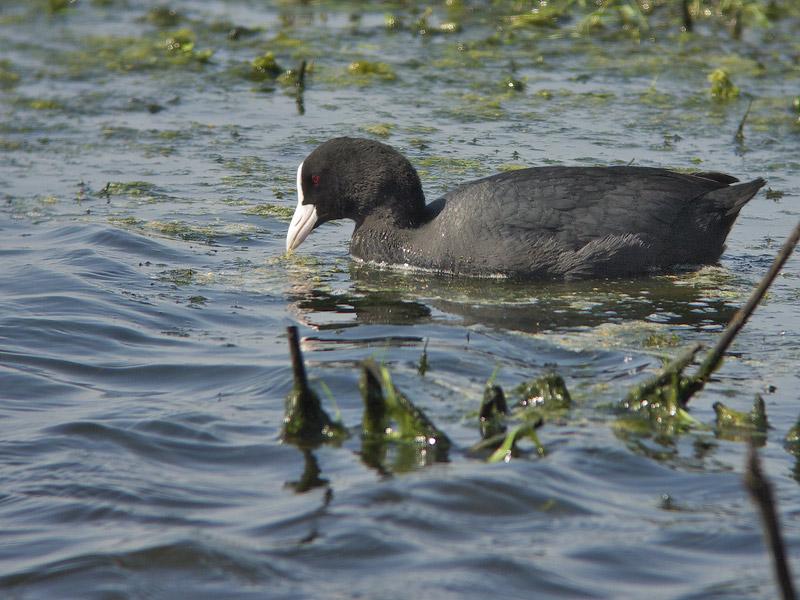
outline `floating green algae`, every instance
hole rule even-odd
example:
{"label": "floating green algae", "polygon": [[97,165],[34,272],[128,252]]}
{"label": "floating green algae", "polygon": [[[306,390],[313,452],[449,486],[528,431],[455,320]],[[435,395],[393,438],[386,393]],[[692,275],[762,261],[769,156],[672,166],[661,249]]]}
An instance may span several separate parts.
{"label": "floating green algae", "polygon": [[275,36],[268,41],[269,47],[280,48],[287,50],[293,50],[294,52],[298,52],[304,55],[311,53],[312,51],[308,46],[308,42],[302,39],[290,36],[289,34],[284,31],[279,31]]}
{"label": "floating green algae", "polygon": [[502,105],[502,101],[508,97],[504,94],[500,94],[493,96],[488,96],[475,93],[470,92],[459,95],[461,96],[457,99],[457,104],[451,105],[442,110],[450,117],[465,121],[499,120],[505,117],[506,113]]}
{"label": "floating green algae", "polygon": [[719,101],[724,102],[731,100],[739,96],[740,92],[739,88],[733,84],[728,72],[725,69],[719,68],[711,72],[707,78],[711,85],[709,92],[712,98]]}
{"label": "floating green algae", "polygon": [[422,169],[433,169],[452,174],[463,174],[480,172],[486,170],[484,165],[480,160],[443,156],[427,156],[417,160],[417,165]]}
{"label": "floating green algae", "polygon": [[294,209],[287,207],[266,203],[247,207],[243,212],[249,215],[255,215],[263,217],[275,217],[284,220],[291,220],[294,213]]}
{"label": "floating green algae", "polygon": [[64,106],[62,102],[58,100],[50,98],[27,98],[21,97],[16,99],[16,104],[38,111],[52,111],[63,110]]}
{"label": "floating green algae", "polygon": [[98,193],[98,195],[107,197],[112,196],[126,196],[136,198],[151,198],[159,194],[155,185],[151,183],[143,181],[131,181],[129,182],[108,182]]}
{"label": "floating green algae", "polygon": [[194,283],[197,273],[198,272],[190,268],[180,268],[176,269],[172,269],[159,274],[159,279],[162,281],[168,282],[178,286],[186,286]]}
{"label": "floating green algae", "polygon": [[511,90],[515,91],[520,92],[524,91],[525,87],[525,83],[521,80],[517,79],[512,76],[507,76],[502,82],[501,87],[507,90]]}
{"label": "floating green algae", "polygon": [[389,123],[377,123],[379,124],[367,125],[362,128],[365,132],[375,136],[383,138],[388,138],[391,134],[393,128],[394,130],[394,125]]}
{"label": "floating green algae", "polygon": [[142,222],[134,217],[132,216],[127,216],[123,217],[111,216],[108,220],[111,224],[124,227],[134,227],[139,226]]}
{"label": "floating green algae", "polygon": [[278,64],[273,51],[269,51],[255,58],[251,62],[251,69],[249,73],[249,78],[255,81],[262,81],[268,79],[275,79],[283,72],[283,68]]}
{"label": "floating green algae", "polygon": [[196,45],[196,35],[191,29],[184,28],[175,31],[151,33],[141,37],[119,36],[88,36],[82,39],[80,49],[58,55],[55,59],[66,66],[71,76],[85,76],[88,71],[101,69],[122,72],[134,72],[164,69],[185,69],[200,68],[210,61],[214,51],[210,49],[197,50]]}
{"label": "floating green algae", "polygon": [[205,226],[198,226],[179,221],[168,221],[152,220],[144,223],[143,227],[167,236],[179,238],[188,241],[202,241],[206,242],[214,240],[215,233],[212,228]]}
{"label": "floating green algae", "polygon": [[[227,160],[223,163],[226,170],[230,171],[232,170],[239,171],[239,174],[232,174],[224,175],[220,180],[226,183],[238,187],[246,186],[253,187],[261,187],[263,183],[263,177],[270,173],[270,166],[263,158],[256,156],[244,156]],[[287,185],[290,185],[287,180]]]}
{"label": "floating green algae", "polygon": [[239,171],[246,174],[265,174],[269,172],[269,164],[262,157],[251,155],[247,155],[227,160],[223,163],[225,168]]}
{"label": "floating green algae", "polygon": [[412,33],[419,36],[427,36],[435,34],[453,34],[461,31],[461,25],[455,21],[443,21],[437,24],[432,23],[433,10],[428,6],[415,18],[409,21],[408,26],[405,25],[405,21],[395,15],[387,15],[384,20],[384,25],[388,31],[396,31],[402,29],[406,29]]}
{"label": "floating green algae", "polygon": [[544,5],[533,9],[530,12],[509,16],[506,20],[511,27],[516,29],[532,27],[539,28],[554,28],[558,27],[558,20],[564,12],[552,2],[549,6],[546,2]]}
{"label": "floating green algae", "polygon": [[185,57],[187,59],[202,62],[207,62],[213,54],[213,50],[207,49],[199,51],[195,50],[195,41],[196,37],[193,31],[187,28],[183,28],[172,32],[163,40],[162,45],[173,56]]}
{"label": "floating green algae", "polygon": [[404,23],[402,17],[398,15],[394,14],[385,14],[384,17],[384,27],[389,31],[399,31],[404,27]]}
{"label": "floating green algae", "polygon": [[530,166],[525,164],[519,163],[503,163],[497,166],[498,171],[506,172],[518,170],[525,169]]}
{"label": "floating green algae", "polygon": [[363,60],[357,60],[349,64],[347,68],[347,73],[357,81],[363,83],[373,80],[394,81],[397,77],[391,66],[386,63]]}
{"label": "floating green algae", "polygon": [[23,148],[24,144],[20,141],[16,140],[11,140],[3,138],[0,138],[0,151],[5,152],[10,152],[17,151]]}
{"label": "floating green algae", "polygon": [[0,59],[0,89],[7,89],[15,86],[20,82],[20,77],[10,60],[4,59]]}

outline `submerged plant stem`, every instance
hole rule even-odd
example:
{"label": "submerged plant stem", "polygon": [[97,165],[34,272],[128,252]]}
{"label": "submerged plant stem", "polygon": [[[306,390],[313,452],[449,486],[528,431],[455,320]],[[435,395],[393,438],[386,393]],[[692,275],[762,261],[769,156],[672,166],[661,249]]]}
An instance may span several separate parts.
{"label": "submerged plant stem", "polygon": [[286,328],[294,377],[296,385],[306,392],[309,387],[305,368],[299,343],[299,336],[297,326],[290,326]]}
{"label": "submerged plant stem", "polygon": [[751,441],[744,478],[744,483],[754,502],[760,510],[765,534],[773,559],[776,577],[783,600],[795,600],[796,596],[793,583],[786,556],[785,548],[779,524],[771,485],[762,472],[759,458],[755,447]]}
{"label": "submerged plant stem", "polygon": [[684,370],[692,361],[701,348],[701,344],[694,344],[665,366],[657,375],[633,388],[629,393],[623,403],[626,408],[632,408],[650,396],[656,393],[659,388],[670,384],[675,377],[680,377]]}
{"label": "submerged plant stem", "polygon": [[752,98],[749,102],[745,112],[740,122],[735,135],[735,141],[740,144],[744,142],[744,127],[752,106],[753,101]]}

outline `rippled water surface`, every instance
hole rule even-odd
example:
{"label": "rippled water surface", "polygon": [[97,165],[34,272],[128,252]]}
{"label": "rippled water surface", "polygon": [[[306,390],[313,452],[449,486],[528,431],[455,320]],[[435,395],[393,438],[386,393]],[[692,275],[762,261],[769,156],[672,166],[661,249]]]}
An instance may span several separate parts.
{"label": "rippled water surface", "polygon": [[[228,1],[154,3],[115,1],[34,2],[0,4],[0,594],[5,598],[578,598],[774,598],[776,593],[759,520],[741,484],[746,444],[702,430],[672,438],[631,437],[617,427],[610,406],[669,357],[694,341],[710,345],[766,269],[798,217],[800,127],[790,100],[800,92],[796,15],[790,13],[764,28],[746,26],[741,41],[710,19],[689,36],[669,27],[671,7],[660,4],[651,29],[634,36],[609,19],[606,29],[583,35],[566,16],[554,28],[512,27],[527,3],[454,2],[416,5]],[[282,255],[297,165],[321,140],[342,134],[378,137],[399,148],[418,166],[429,198],[462,181],[516,165],[629,163],[722,171],[770,183],[741,213],[720,266],[647,280],[526,285],[391,272],[351,263],[346,250],[351,226],[330,224],[318,229],[292,258]],[[690,406],[696,419],[713,425],[716,400],[745,412],[762,392],[772,427],[760,452],[776,493],[791,558],[800,551],[799,469],[782,440],[799,415],[800,260],[794,257],[734,346],[722,369]],[[506,463],[487,464],[465,453],[478,438],[477,411],[485,383],[494,370],[505,388],[553,369],[564,377],[576,402],[572,411],[538,430],[547,456],[530,453]],[[401,389],[454,441],[447,462],[431,464],[402,448],[391,449],[381,470],[361,455],[359,363],[369,357],[385,362]],[[330,414],[338,413],[354,434],[344,443],[303,452],[278,437],[292,377],[284,329],[299,325],[308,369]],[[304,94],[286,80],[254,77],[250,61],[270,50],[284,71],[308,60]],[[711,101],[706,76],[715,67],[727,67],[742,95],[728,104]],[[347,67],[356,60],[385,62],[391,72],[358,76]],[[733,136],[751,98],[753,102],[741,142]],[[427,343],[428,372],[417,369]]]}

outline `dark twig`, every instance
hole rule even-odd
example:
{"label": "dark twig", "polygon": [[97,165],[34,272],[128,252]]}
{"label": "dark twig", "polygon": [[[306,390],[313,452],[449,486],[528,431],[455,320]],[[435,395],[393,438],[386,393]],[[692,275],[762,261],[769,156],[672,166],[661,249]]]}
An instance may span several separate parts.
{"label": "dark twig", "polygon": [[743,307],[739,309],[730,322],[716,344],[708,354],[693,377],[688,390],[684,397],[686,403],[691,395],[703,388],[713,372],[720,366],[723,357],[728,348],[754,311],[779,273],[781,269],[792,253],[800,238],[800,222],[798,222],[776,257],[768,271]]}
{"label": "dark twig", "polygon": [[744,142],[744,127],[750,111],[753,101],[751,98],[743,116],[740,122],[735,135],[735,141],[740,144]]}
{"label": "dark twig", "polygon": [[778,582],[783,600],[796,600],[793,582],[787,561],[785,548],[775,507],[772,486],[763,474],[757,452],[751,440],[744,478],[744,483],[754,502],[760,510],[765,534],[773,559],[776,578]]}
{"label": "dark twig", "polygon": [[304,58],[301,62],[298,68],[297,78],[295,85],[300,91],[304,90],[305,84],[305,76],[307,68],[307,62]]}
{"label": "dark twig", "polygon": [[660,388],[670,383],[674,377],[681,376],[684,370],[693,360],[702,347],[701,344],[693,344],[668,364],[656,375],[633,388],[628,394],[623,402],[626,408],[630,408],[635,406],[642,400],[653,394]]}
{"label": "dark twig", "polygon": [[682,9],[683,27],[686,32],[691,32],[693,29],[693,23],[691,15],[689,8],[689,0],[682,0]]}
{"label": "dark twig", "polygon": [[298,330],[296,326],[289,326],[287,329],[287,334],[293,371],[295,381],[295,385],[299,386],[304,392],[308,390],[308,382],[302,355],[300,348],[299,341]]}
{"label": "dark twig", "polygon": [[295,99],[298,112],[301,116],[305,114],[304,96],[305,86],[305,78],[307,67],[307,63],[305,59],[301,61],[301,62],[298,68],[295,81]]}
{"label": "dark twig", "polygon": [[734,17],[731,32],[733,39],[737,40],[741,39],[742,32],[743,28],[742,17],[742,12],[741,8],[736,11]]}

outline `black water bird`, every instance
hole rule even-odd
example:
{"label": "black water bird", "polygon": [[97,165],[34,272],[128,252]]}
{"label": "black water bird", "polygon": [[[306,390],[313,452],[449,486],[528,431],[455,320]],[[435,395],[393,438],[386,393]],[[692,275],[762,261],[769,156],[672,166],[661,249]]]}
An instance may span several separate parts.
{"label": "black water bird", "polygon": [[327,221],[346,218],[356,221],[349,249],[353,257],[374,263],[415,268],[464,276],[502,276],[524,279],[560,279],[622,277],[717,262],[724,249],[724,242],[740,210],[766,182],[760,178],[743,184],[730,175],[714,172],[680,173],[658,168],[623,166],[601,167],[550,166],[521,169],[467,182],[426,205],[418,173],[407,159],[391,147],[373,140],[341,137],[320,144],[297,169],[298,203],[286,237],[287,252],[296,249],[314,228]]}

